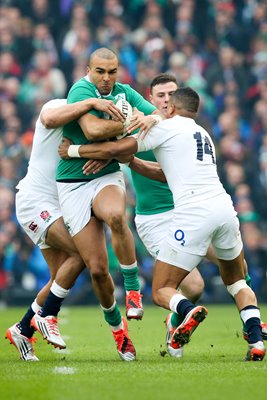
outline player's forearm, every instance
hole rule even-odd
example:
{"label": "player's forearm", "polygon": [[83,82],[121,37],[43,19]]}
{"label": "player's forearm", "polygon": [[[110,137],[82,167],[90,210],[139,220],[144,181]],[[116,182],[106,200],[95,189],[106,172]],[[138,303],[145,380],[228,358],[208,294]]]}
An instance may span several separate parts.
{"label": "player's forearm", "polygon": [[141,175],[151,179],[156,180],[162,182],[166,182],[166,178],[159,164],[156,162],[145,161],[140,159],[136,157],[135,156],[131,162],[130,161],[129,167],[133,170]]}
{"label": "player's forearm", "polygon": [[112,158],[111,153],[112,155],[112,148],[114,144],[112,142],[108,142],[106,143],[96,143],[88,145],[81,145],[79,148],[79,156],[82,158],[96,159],[105,160]]}
{"label": "player's forearm", "polygon": [[96,118],[96,119],[90,121],[90,123],[86,123],[86,120],[85,122],[80,120],[79,122],[84,134],[87,138],[89,140],[95,141],[100,140],[112,138],[116,136],[121,135],[124,131],[124,127],[122,122],[118,121],[108,120]]}
{"label": "player's forearm", "polygon": [[79,118],[84,114],[88,112],[90,109],[94,108],[94,99],[88,99],[76,103],[68,104],[60,107],[48,109],[43,110],[41,114],[41,121],[44,125],[48,129],[56,128],[67,124],[70,122]]}
{"label": "player's forearm", "polygon": [[110,159],[115,158],[120,155],[130,155],[137,152],[137,141],[133,138],[126,138],[116,142],[94,143],[93,144],[83,145],[78,146],[74,145],[69,146],[68,153],[68,157],[75,157],[95,159]]}

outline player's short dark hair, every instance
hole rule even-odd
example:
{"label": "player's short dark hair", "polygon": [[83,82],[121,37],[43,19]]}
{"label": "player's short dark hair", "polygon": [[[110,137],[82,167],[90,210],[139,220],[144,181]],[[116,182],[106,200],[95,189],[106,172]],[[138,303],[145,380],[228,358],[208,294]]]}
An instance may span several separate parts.
{"label": "player's short dark hair", "polygon": [[116,58],[118,59],[118,57],[116,53],[112,50],[108,48],[102,47],[95,50],[95,51],[90,54],[88,65],[90,65],[90,62],[94,56],[99,56],[97,57],[105,59],[110,60]]}
{"label": "player's short dark hair", "polygon": [[179,87],[171,96],[170,101],[178,108],[182,108],[187,111],[195,113],[197,113],[200,101],[199,94],[190,87]]}
{"label": "player's short dark hair", "polygon": [[173,82],[178,86],[177,80],[176,79],[174,75],[163,73],[161,73],[154,77],[150,84],[150,92],[151,92],[153,88],[157,85],[161,84],[165,84],[169,82]]}

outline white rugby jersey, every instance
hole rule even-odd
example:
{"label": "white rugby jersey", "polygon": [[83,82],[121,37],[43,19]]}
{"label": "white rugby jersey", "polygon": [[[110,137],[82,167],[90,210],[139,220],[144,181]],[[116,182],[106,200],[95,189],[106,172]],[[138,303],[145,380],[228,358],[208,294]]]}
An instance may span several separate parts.
{"label": "white rugby jersey", "polygon": [[152,150],[166,177],[169,187],[173,194],[175,207],[181,206],[190,202],[196,202],[211,198],[225,192],[217,173],[215,150],[214,145],[210,136],[207,131],[197,124],[193,119],[177,116],[161,122],[150,130],[143,140],[140,136],[138,140],[138,151]]}
{"label": "white rugby jersey", "polygon": [[[58,163],[60,159],[58,152],[58,147],[62,139],[63,131],[63,127],[48,129],[42,123],[39,116],[36,123],[32,149],[28,166],[27,175],[17,184],[17,189],[32,192],[36,192],[58,197],[57,193],[56,180],[55,180]],[[68,104],[66,99],[55,99],[45,103],[41,111],[41,113],[44,109],[55,108]]]}

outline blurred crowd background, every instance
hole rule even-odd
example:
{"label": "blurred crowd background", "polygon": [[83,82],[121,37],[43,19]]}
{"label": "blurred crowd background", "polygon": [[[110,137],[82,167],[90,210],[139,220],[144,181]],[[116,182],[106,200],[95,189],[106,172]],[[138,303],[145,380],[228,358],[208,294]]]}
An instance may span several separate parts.
{"label": "blurred crowd background", "polygon": [[[225,188],[232,197],[240,219],[246,256],[254,289],[262,303],[267,301],[266,266],[267,262],[267,0],[238,0],[234,1],[206,0],[1,0],[0,13],[0,256],[0,304],[27,304],[48,279],[48,269],[38,248],[34,246],[20,228],[16,219],[14,201],[17,182],[26,174],[36,118],[44,102],[54,98],[65,98],[71,85],[85,74],[88,58],[91,52],[99,47],[105,46],[115,50],[119,56],[121,64],[119,75],[119,82],[130,84],[148,99],[149,85],[156,74],[166,72],[175,75],[179,84],[192,86],[202,98],[199,120],[213,136],[217,151],[218,171]],[[151,281],[153,261],[138,238],[134,225],[135,195],[127,168],[125,172],[128,188],[128,218],[135,237],[145,301],[150,301]],[[204,260],[200,267],[206,286],[202,300],[213,302],[230,301],[223,286],[216,267]],[[72,304],[94,302],[89,276],[85,271],[78,280],[67,301]],[[110,233],[107,229],[107,242],[111,272],[116,282],[118,298],[122,290],[122,283],[117,261],[110,244]]]}

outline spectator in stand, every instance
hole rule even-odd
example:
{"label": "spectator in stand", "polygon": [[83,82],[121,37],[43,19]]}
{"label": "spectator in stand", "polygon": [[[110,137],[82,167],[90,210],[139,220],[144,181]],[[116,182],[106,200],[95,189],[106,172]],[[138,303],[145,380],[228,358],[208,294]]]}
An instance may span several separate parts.
{"label": "spectator in stand", "polygon": [[163,20],[161,15],[148,14],[145,18],[141,26],[131,33],[131,38],[132,42],[136,48],[139,54],[141,53],[147,41],[154,38],[161,38],[164,43],[165,52],[169,53],[173,50],[174,46],[171,36],[168,30],[163,26]]}
{"label": "spectator in stand", "polygon": [[103,11],[104,9],[104,14],[108,15],[112,15],[115,17],[119,18],[123,17],[124,13],[124,7],[121,0],[104,0],[104,4]]}
{"label": "spectator in stand", "polygon": [[34,22],[36,24],[46,24],[53,34],[55,35],[55,33],[59,27],[57,16],[58,14],[57,2],[52,2],[48,0],[32,0],[31,5],[25,12]]}
{"label": "spectator in stand", "polygon": [[40,87],[40,94],[45,94],[49,98],[64,98],[66,90],[67,87],[65,78],[62,72],[59,68],[52,67],[52,61],[48,53],[42,50],[40,50],[34,53],[34,59],[33,61],[35,69],[37,73]]}
{"label": "spectator in stand", "polygon": [[137,71],[137,54],[130,41],[130,33],[124,20],[112,14],[107,14],[102,23],[97,30],[97,42],[102,46],[111,48],[118,54],[120,61],[121,65],[126,68],[132,79],[136,79]]}
{"label": "spectator in stand", "polygon": [[145,43],[143,51],[141,55],[142,58],[145,65],[147,69],[153,67],[159,72],[166,69],[166,62],[165,64],[166,56],[164,41],[160,38],[155,38],[157,37],[154,38],[149,40]]}
{"label": "spectator in stand", "polygon": [[189,40],[195,32],[194,27],[194,21],[193,19],[194,15],[195,1],[188,1],[181,2],[177,8],[176,14],[175,31],[176,36],[175,38],[176,46],[178,49],[189,41]]}
{"label": "spectator in stand", "polygon": [[14,33],[12,32],[10,27],[5,28],[7,29],[3,29],[1,30],[0,43],[0,47],[1,53],[4,52],[10,52],[16,54],[17,48],[17,46]]}
{"label": "spectator in stand", "polygon": [[208,83],[208,90],[211,95],[214,89],[215,84],[219,83],[223,83],[228,91],[235,91],[243,99],[248,87],[249,77],[242,65],[241,66],[237,64],[237,55],[236,51],[232,48],[228,46],[222,46],[219,50],[219,57],[218,61],[215,65],[211,65],[207,68],[206,75],[206,79]]}
{"label": "spectator in stand", "polygon": [[42,50],[46,52],[49,56],[49,58],[51,62],[51,66],[55,66],[57,65],[59,60],[58,58],[58,54],[55,43],[48,26],[46,24],[42,23],[43,24],[39,24],[34,27],[33,38],[33,47],[35,51]]}
{"label": "spectator in stand", "polygon": [[32,38],[33,40],[33,23],[31,19],[26,17],[22,17],[17,28],[17,47],[16,56],[20,63],[22,67],[23,71],[26,71],[30,64],[34,50],[33,43]]}
{"label": "spectator in stand", "polygon": [[237,51],[244,53],[249,52],[249,37],[246,30],[244,29],[243,25],[236,23],[236,7],[233,1],[218,1],[214,3],[214,23],[210,25],[209,36],[215,37],[218,42],[233,48]]}
{"label": "spectator in stand", "polygon": [[8,51],[5,51],[0,54],[0,76],[3,78],[16,77],[20,78],[22,73],[21,67],[19,65],[15,59],[15,58],[12,52]]}

